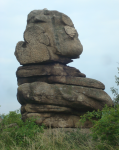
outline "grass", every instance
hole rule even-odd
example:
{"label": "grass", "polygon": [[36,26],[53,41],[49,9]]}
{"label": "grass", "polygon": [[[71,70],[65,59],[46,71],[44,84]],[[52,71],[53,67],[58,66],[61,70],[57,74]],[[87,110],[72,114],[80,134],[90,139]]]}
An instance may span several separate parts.
{"label": "grass", "polygon": [[[76,130],[71,129],[68,131],[65,129],[50,129],[52,128],[46,129],[44,125],[40,126],[36,125],[33,118],[24,122],[21,119],[21,114],[17,112],[19,111],[14,111],[7,114],[9,115],[4,115],[4,119],[3,120],[0,124],[0,150],[119,150],[119,147],[109,145],[106,141],[101,142],[99,137],[95,142],[92,138],[91,132],[87,133],[82,133],[83,129],[79,128],[75,129]],[[10,125],[11,123],[15,123],[19,126],[12,127],[8,127],[9,123]]]}

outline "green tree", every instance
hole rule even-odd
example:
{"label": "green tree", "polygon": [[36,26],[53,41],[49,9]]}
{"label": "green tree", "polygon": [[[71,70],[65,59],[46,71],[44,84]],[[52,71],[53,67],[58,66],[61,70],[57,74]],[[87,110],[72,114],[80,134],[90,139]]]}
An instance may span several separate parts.
{"label": "green tree", "polygon": [[[117,89],[113,87],[110,88],[115,97],[116,98],[113,98],[114,105],[116,108],[117,104],[119,104],[119,96],[118,89]],[[115,74],[115,80],[117,81],[114,81],[118,84],[116,85],[119,86],[119,76],[118,78]],[[118,74],[119,72],[119,67],[117,67],[118,69]],[[119,63],[118,62],[118,64],[119,64]]]}
{"label": "green tree", "polygon": [[[114,107],[107,107],[107,105],[100,111],[87,112],[85,115],[81,116],[80,122],[85,123],[86,119],[92,121],[93,125],[92,129],[91,127],[93,139],[96,140],[100,139],[102,143],[107,142],[108,144],[115,145],[113,146],[119,145],[119,98],[118,89],[117,89],[113,87],[112,86],[111,90],[115,97],[113,100],[114,103]],[[118,86],[119,84],[119,77],[115,76],[116,82]],[[93,118],[100,118],[97,121],[93,120]],[[119,72],[119,67],[118,69],[118,74]]]}

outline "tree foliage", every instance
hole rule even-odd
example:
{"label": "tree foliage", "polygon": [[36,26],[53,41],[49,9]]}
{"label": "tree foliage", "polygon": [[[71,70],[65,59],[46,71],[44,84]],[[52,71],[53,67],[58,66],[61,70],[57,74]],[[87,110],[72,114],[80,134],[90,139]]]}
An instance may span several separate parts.
{"label": "tree foliage", "polygon": [[[81,116],[80,122],[83,124],[85,123],[86,119],[92,121],[93,125],[92,129],[91,127],[93,139],[96,140],[100,139],[102,142],[102,143],[107,142],[108,144],[115,145],[113,146],[119,145],[119,98],[118,89],[117,89],[113,87],[112,86],[111,90],[115,97],[113,100],[114,103],[114,107],[107,107],[107,105],[100,111],[87,112],[85,115]],[[119,77],[115,76],[116,82],[118,86],[119,84]],[[93,120],[94,118],[98,118],[98,120]],[[119,67],[118,70],[119,72]]]}

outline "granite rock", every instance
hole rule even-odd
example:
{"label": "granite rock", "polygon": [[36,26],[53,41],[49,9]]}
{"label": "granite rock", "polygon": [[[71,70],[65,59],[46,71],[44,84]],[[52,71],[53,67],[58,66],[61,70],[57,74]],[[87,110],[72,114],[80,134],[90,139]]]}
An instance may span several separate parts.
{"label": "granite rock", "polygon": [[[78,34],[71,19],[66,15],[60,12],[56,11],[50,11],[46,9],[41,10],[34,10],[29,13],[27,19],[27,23],[26,28],[24,32],[24,40],[17,43],[15,51],[15,55],[20,64],[23,65],[18,68],[16,73],[18,84],[17,96],[18,102],[22,105],[21,108],[22,119],[24,122],[28,118],[37,117],[36,123],[39,125],[45,124],[48,128],[50,126],[54,128],[76,128],[80,118],[84,114],[88,111],[98,110],[102,110],[105,105],[110,106],[114,105],[112,100],[108,94],[104,91],[105,85],[99,81],[90,78],[86,78],[86,74],[81,73],[78,69],[65,65],[73,61],[72,59],[79,58],[83,50],[83,46],[78,38]],[[83,127],[88,128],[92,127],[91,122],[87,121]]]}
{"label": "granite rock", "polygon": [[[64,114],[44,113],[26,113],[22,114],[22,120],[24,121],[28,118],[33,118],[31,117],[37,118],[36,122],[35,120],[36,124],[40,125],[45,124],[46,127],[59,128],[75,128],[77,127],[90,128],[92,127],[92,123],[91,122],[87,120],[83,126],[81,124],[79,121],[80,118],[81,120],[81,117],[73,115]],[[82,112],[81,115],[83,115]]]}
{"label": "granite rock", "polygon": [[25,83],[40,82],[44,82],[52,84],[61,83],[59,84],[72,85],[82,86],[84,87],[95,88],[104,90],[105,89],[105,85],[99,81],[95,80],[96,79],[84,78],[80,77],[64,76],[48,76],[42,77],[42,76],[40,77],[36,77],[22,78],[18,78],[18,85],[24,84]]}
{"label": "granite rock", "polygon": [[57,63],[53,64],[55,63],[51,64],[53,63],[49,64],[47,64],[45,65],[41,64],[37,65],[39,64],[34,65],[22,66],[18,67],[16,74],[16,75],[18,78],[21,77],[29,77],[36,76],[34,77],[39,76],[71,76],[78,77],[83,76],[81,77],[86,77],[86,75],[82,74],[79,70],[73,67],[71,67]]}
{"label": "granite rock", "polygon": [[78,38],[78,34],[70,18],[66,15],[57,11],[47,11],[47,13],[46,14],[46,10],[35,10],[31,12],[30,12],[27,19],[27,24],[26,29],[24,33],[24,41],[21,41],[17,43],[15,51],[15,55],[17,59],[22,65],[27,64],[41,63],[48,62],[60,62],[65,64],[71,62],[72,60],[70,59],[79,58],[80,53],[81,54],[83,50],[83,46],[81,44],[79,39]]}
{"label": "granite rock", "polygon": [[50,84],[43,82],[34,82],[32,83],[25,83],[19,86],[18,89],[17,97],[19,102],[21,105],[28,104],[39,104],[54,105],[66,107],[74,108],[81,112],[81,111],[100,110],[103,108],[106,103],[108,107],[109,106],[113,105],[113,102],[109,96],[106,92],[100,89],[90,88],[79,86],[68,85],[58,84]]}
{"label": "granite rock", "polygon": [[21,107],[21,114],[26,113],[24,112],[34,113],[38,113],[42,112],[40,113],[45,112],[54,112],[63,113],[61,112],[66,113],[71,113],[72,111],[72,109],[71,108],[63,107],[52,105],[46,105],[32,104],[26,104],[22,106]]}

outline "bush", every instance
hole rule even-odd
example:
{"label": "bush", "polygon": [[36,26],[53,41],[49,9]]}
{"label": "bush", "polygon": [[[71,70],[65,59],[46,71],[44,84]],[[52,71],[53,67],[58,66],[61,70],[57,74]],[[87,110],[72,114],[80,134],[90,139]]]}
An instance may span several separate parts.
{"label": "bush", "polygon": [[[113,146],[119,145],[119,98],[118,89],[115,89],[113,86],[111,89],[112,93],[116,96],[113,101],[114,103],[114,107],[107,107],[107,104],[100,112],[99,109],[96,113],[96,111],[91,112],[87,112],[85,115],[81,116],[81,117],[80,121],[83,125],[86,120],[87,119],[91,121],[92,121],[93,125],[92,129],[91,127],[93,139],[96,140],[100,139],[102,143],[106,142],[111,145],[115,145]],[[115,75],[117,85],[119,85],[119,78],[116,76]],[[99,119],[98,121],[94,121],[93,118],[97,118]],[[101,147],[101,145],[97,145],[100,146],[97,148]],[[119,68],[118,69],[119,71]]]}
{"label": "bush", "polygon": [[[115,97],[113,100],[115,106],[115,108],[118,103],[119,105],[119,98],[118,89],[117,89],[113,87],[110,88]],[[115,80],[117,81],[115,81],[117,84],[118,87],[119,83],[119,76],[118,78],[115,74]],[[118,68],[118,74],[119,72],[119,66]]]}
{"label": "bush", "polygon": [[[87,112],[84,116],[81,116],[81,118],[80,122],[84,123],[86,119],[88,119],[93,122],[93,127],[91,128],[92,132],[92,136],[94,140],[98,140],[99,137],[102,142],[106,142],[111,145],[117,145],[119,142],[119,117],[118,119],[119,115],[119,104],[116,108],[116,109],[111,107],[107,107],[107,104],[103,109],[102,111],[94,112],[96,111],[91,112]],[[100,118],[98,121],[91,120],[95,117]]]}
{"label": "bush", "polygon": [[[1,131],[0,137],[0,141],[2,141],[2,143],[0,143],[0,147],[4,144],[6,148],[12,147],[13,145],[22,146],[22,147],[27,146],[30,144],[26,138],[31,138],[29,139],[34,140],[33,136],[34,137],[38,132],[43,132],[44,126],[39,126],[35,124],[35,120],[37,120],[33,118],[27,119],[24,123],[21,119],[21,114],[18,114],[18,111],[13,111],[11,112],[7,115],[5,116],[4,114],[4,119],[3,119],[0,127]],[[10,128],[6,126],[12,123],[18,123],[16,124],[19,125],[14,127]]]}

